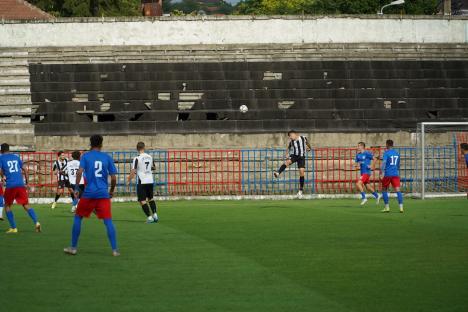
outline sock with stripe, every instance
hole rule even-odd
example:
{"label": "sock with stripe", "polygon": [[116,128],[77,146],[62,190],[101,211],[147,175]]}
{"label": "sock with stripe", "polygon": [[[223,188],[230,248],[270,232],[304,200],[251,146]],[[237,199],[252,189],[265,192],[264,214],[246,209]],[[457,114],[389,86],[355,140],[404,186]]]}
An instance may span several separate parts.
{"label": "sock with stripe", "polygon": [[378,197],[378,193],[374,191],[372,194],[375,198],[376,200]]}
{"label": "sock with stripe", "polygon": [[107,231],[107,235],[113,251],[117,249],[116,232],[111,218],[108,219],[104,219],[104,223],[106,227]]}
{"label": "sock with stripe", "polygon": [[362,199],[366,199],[366,193],[365,192],[361,192],[361,197]]}
{"label": "sock with stripe", "polygon": [[10,225],[10,228],[15,229],[16,229],[16,223],[15,221],[13,212],[10,210],[11,211],[6,211],[6,215]]}
{"label": "sock with stripe", "polygon": [[32,220],[35,225],[38,221],[37,220],[37,216],[34,209],[33,208],[29,208],[27,211],[28,214]]}

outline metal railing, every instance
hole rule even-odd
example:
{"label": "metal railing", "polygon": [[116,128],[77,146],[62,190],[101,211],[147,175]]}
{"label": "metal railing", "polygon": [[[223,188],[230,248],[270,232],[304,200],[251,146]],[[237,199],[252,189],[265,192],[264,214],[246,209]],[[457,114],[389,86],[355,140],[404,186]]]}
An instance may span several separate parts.
{"label": "metal railing", "polygon": [[[279,178],[274,178],[273,173],[285,160],[284,149],[207,149],[205,150],[158,150],[146,151],[153,157],[156,167],[154,173],[156,194],[167,196],[206,195],[284,195],[297,193],[299,181],[299,171],[295,165],[290,166]],[[306,155],[305,182],[305,193],[314,194],[356,194],[355,185],[359,175],[354,162],[356,150],[352,148],[314,148]],[[428,192],[457,192],[465,190],[468,186],[468,172],[456,145],[450,146],[426,147],[426,183]],[[56,190],[56,178],[51,171],[56,154],[52,152],[26,152],[20,154],[29,172],[30,192],[31,197],[52,197]],[[418,170],[417,151],[416,147],[400,147],[396,149],[401,153],[401,165],[400,174],[403,192],[418,192]],[[136,156],[136,152],[126,151],[114,151],[109,153],[113,158],[118,169],[117,196],[135,194],[135,183],[126,186],[126,180],[131,168],[132,159]],[[375,159],[371,176],[371,184],[379,190],[381,157],[384,148],[372,148]]]}

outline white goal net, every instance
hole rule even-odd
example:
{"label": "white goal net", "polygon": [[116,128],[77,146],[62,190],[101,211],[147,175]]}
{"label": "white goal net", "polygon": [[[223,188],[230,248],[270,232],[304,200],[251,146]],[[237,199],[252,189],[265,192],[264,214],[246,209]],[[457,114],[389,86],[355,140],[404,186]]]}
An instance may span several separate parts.
{"label": "white goal net", "polygon": [[424,122],[418,124],[416,136],[417,138],[417,145],[415,159],[415,181],[416,191],[423,199],[436,196],[461,195],[468,190],[468,170],[463,156],[460,149],[460,143],[468,143],[468,122]]}

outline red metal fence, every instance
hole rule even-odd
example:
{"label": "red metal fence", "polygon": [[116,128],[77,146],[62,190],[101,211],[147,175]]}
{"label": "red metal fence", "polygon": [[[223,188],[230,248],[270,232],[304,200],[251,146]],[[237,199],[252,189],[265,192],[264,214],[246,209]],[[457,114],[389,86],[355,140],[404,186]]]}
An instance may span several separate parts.
{"label": "red metal fence", "polygon": [[[158,195],[236,195],[245,194],[254,195],[293,194],[297,192],[299,181],[299,172],[295,165],[291,166],[278,178],[273,178],[273,173],[284,161],[284,149],[223,149],[221,150],[165,150],[147,151],[152,154],[156,164],[155,181],[155,190]],[[345,194],[356,193],[355,183],[359,177],[359,172],[354,161],[357,151],[353,148],[314,148],[307,156],[306,161],[305,192],[311,194]],[[468,171],[457,145],[452,144],[448,146],[427,147],[426,178],[430,192],[456,192],[468,187]],[[57,157],[55,152],[25,152],[20,155],[29,172],[30,192],[31,197],[53,197],[56,190],[56,178],[52,171],[53,163]],[[418,191],[418,176],[419,168],[416,147],[398,147],[401,157],[401,167],[402,189],[406,192]],[[109,152],[115,160],[119,172],[117,190],[118,195],[129,195],[135,192],[134,184],[129,188],[124,184],[131,167],[131,161],[137,153],[128,151]],[[371,182],[375,189],[379,189],[381,157],[384,148],[371,148],[374,158]],[[457,134],[457,143],[468,140],[468,133]]]}
{"label": "red metal fence", "polygon": [[456,133],[457,154],[458,156],[458,185],[460,190],[468,190],[468,169],[466,165],[464,156],[461,154],[460,147],[460,143],[468,143],[468,133],[466,132]]}
{"label": "red metal fence", "polygon": [[[314,168],[316,177],[315,182],[315,189],[316,193],[329,193],[340,194],[344,193],[355,192],[355,184],[360,176],[360,173],[355,162],[356,148],[315,148],[314,153],[315,163]],[[379,189],[380,173],[380,167],[381,163],[380,159],[383,152],[383,148],[374,148],[370,150],[374,156],[374,160],[372,164],[371,184],[375,189]]]}
{"label": "red metal fence", "polygon": [[167,182],[168,194],[172,195],[176,194],[180,195],[237,194],[242,193],[242,157],[241,150],[171,150],[167,152]]}

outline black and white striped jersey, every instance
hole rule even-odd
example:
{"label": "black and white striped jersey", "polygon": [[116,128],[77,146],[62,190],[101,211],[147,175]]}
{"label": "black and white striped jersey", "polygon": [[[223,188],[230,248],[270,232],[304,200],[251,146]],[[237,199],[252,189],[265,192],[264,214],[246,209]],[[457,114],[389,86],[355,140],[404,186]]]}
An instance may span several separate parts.
{"label": "black and white striped jersey", "polygon": [[307,145],[308,139],[304,136],[300,136],[295,140],[291,140],[288,147],[290,155],[298,156],[301,157],[305,157],[307,150]]}
{"label": "black and white striped jersey", "polygon": [[64,181],[68,180],[68,176],[66,172],[68,163],[68,161],[66,158],[63,160],[56,160],[53,165],[53,171],[57,170],[57,180],[60,181]]}

